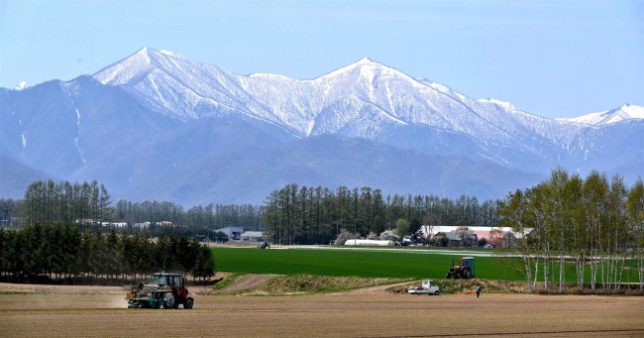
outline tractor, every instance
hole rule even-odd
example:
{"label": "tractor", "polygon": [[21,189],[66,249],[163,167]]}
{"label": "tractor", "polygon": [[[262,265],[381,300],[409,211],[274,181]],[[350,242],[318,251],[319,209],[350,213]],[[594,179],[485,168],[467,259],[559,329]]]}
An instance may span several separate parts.
{"label": "tractor", "polygon": [[474,257],[464,257],[460,259],[460,265],[456,265],[452,264],[452,268],[451,266],[445,278],[461,279],[461,278],[465,279],[469,279],[474,277]]}
{"label": "tractor", "polygon": [[159,272],[153,274],[152,279],[149,283],[141,283],[136,286],[131,288],[127,295],[128,304],[128,308],[151,308],[156,309],[163,307],[167,309],[172,308],[177,308],[180,304],[185,309],[192,309],[194,302],[194,298],[190,297],[186,285],[186,279],[184,275],[180,273],[169,273]]}

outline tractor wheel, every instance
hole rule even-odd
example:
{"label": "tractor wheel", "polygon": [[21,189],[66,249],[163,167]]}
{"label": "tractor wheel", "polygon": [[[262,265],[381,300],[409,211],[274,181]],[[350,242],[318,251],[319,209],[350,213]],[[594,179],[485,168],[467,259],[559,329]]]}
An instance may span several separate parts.
{"label": "tractor wheel", "polygon": [[435,291],[434,294],[435,296],[439,296],[440,292],[439,291]]}
{"label": "tractor wheel", "polygon": [[184,309],[192,309],[193,307],[194,302],[193,298],[189,298],[191,297],[187,298],[184,304]]}
{"label": "tractor wheel", "polygon": [[465,278],[472,278],[472,274],[471,269],[470,271],[469,269],[465,271]]}
{"label": "tractor wheel", "polygon": [[169,308],[175,308],[176,306],[176,299],[173,293],[167,292],[169,293],[165,293],[163,299],[163,304],[164,308],[168,309]]}

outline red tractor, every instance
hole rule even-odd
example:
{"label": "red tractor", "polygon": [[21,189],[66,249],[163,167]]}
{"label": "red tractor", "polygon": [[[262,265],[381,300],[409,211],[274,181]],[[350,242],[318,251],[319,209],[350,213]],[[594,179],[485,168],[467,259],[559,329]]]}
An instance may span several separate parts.
{"label": "red tractor", "polygon": [[165,308],[177,308],[180,304],[185,309],[192,309],[195,300],[190,296],[186,284],[186,279],[184,275],[180,273],[161,273],[154,273],[150,283],[140,283],[138,286],[131,289],[127,296],[128,302],[128,308],[159,308],[162,306]]}
{"label": "red tractor", "polygon": [[465,279],[469,279],[474,277],[474,257],[463,257],[460,261],[460,265],[454,265],[450,267],[449,271],[445,277],[449,279],[452,278],[457,279],[461,278]]}

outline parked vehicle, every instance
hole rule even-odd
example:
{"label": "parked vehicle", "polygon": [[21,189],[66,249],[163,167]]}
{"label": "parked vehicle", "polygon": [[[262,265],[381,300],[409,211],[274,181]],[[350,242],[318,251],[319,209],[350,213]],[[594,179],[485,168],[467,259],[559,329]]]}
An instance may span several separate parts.
{"label": "parked vehicle", "polygon": [[408,294],[421,295],[434,295],[438,296],[440,294],[440,290],[439,287],[430,280],[423,280],[420,286],[416,287],[412,287],[407,290]]}

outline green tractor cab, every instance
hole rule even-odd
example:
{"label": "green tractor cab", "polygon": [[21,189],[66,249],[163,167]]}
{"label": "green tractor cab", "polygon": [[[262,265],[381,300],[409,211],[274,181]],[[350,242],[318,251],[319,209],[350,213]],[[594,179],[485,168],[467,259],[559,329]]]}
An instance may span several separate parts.
{"label": "green tractor cab", "polygon": [[190,297],[186,284],[186,279],[184,275],[180,273],[168,273],[160,272],[153,274],[152,279],[149,283],[141,283],[136,286],[131,288],[127,295],[128,304],[128,308],[152,308],[157,309],[161,307],[168,308],[177,308],[180,304],[185,309],[191,309],[194,304],[194,299]]}

